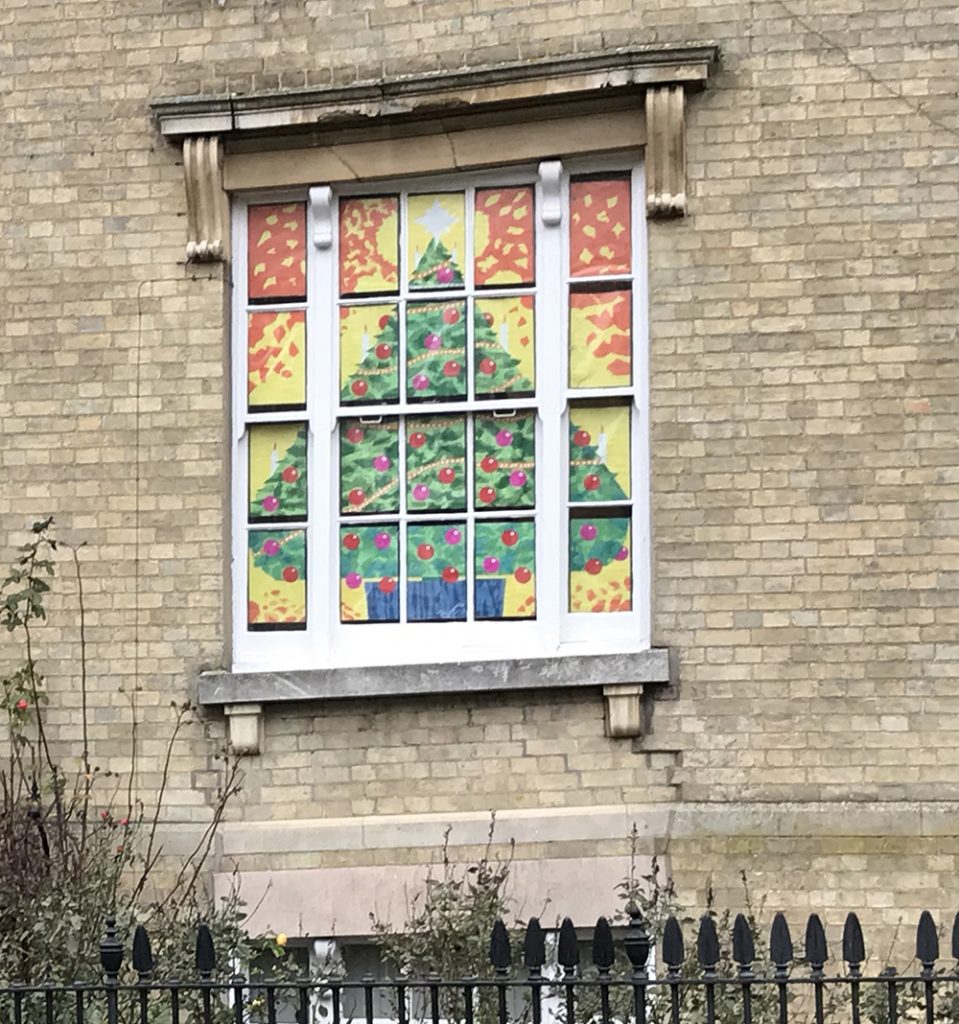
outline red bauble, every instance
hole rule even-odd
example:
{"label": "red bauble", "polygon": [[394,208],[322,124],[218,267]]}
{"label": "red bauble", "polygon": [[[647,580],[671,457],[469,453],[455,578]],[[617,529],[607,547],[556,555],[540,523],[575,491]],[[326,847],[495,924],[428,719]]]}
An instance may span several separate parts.
{"label": "red bauble", "polygon": [[362,489],[357,488],[351,490],[348,495],[348,501],[350,505],[357,506],[362,505],[365,501],[366,498],[365,493]]}
{"label": "red bauble", "polygon": [[427,439],[425,434],[421,432],[415,432],[409,435],[409,443],[410,447],[418,449],[424,445]]}
{"label": "red bauble", "polygon": [[428,560],[434,556],[434,549],[432,545],[427,543],[423,543],[417,546],[417,554],[420,559],[424,560]]}
{"label": "red bauble", "polygon": [[588,491],[596,490],[600,485],[600,480],[598,476],[594,474],[588,474],[583,481],[584,488]]}
{"label": "red bauble", "polygon": [[437,477],[440,482],[444,484],[451,484],[455,478],[455,472],[453,468],[449,467],[443,467],[437,472]]}
{"label": "red bauble", "polygon": [[296,482],[299,476],[298,469],[294,466],[286,466],[283,470],[281,475],[284,482],[292,484]]}
{"label": "red bauble", "polygon": [[458,570],[452,566],[446,566],[442,571],[442,578],[444,581],[449,583],[456,582],[459,576]]}
{"label": "red bauble", "polygon": [[452,325],[458,322],[460,315],[459,310],[454,306],[449,306],[444,309],[442,316],[443,321],[448,325]]}
{"label": "red bauble", "polygon": [[584,447],[590,444],[591,436],[586,430],[577,430],[573,436],[573,444],[579,447]]}
{"label": "red bauble", "polygon": [[485,375],[493,375],[496,370],[496,365],[495,361],[488,357],[484,357],[479,364],[479,371]]}
{"label": "red bauble", "polygon": [[443,369],[444,375],[448,377],[455,377],[459,375],[462,368],[460,364],[454,360],[452,360],[445,363]]}
{"label": "red bauble", "polygon": [[492,487],[486,487],[480,488],[479,497],[482,502],[486,504],[490,504],[495,501],[496,493]]}
{"label": "red bauble", "polygon": [[521,584],[525,584],[529,582],[532,576],[531,572],[526,566],[521,566],[516,569],[514,573],[514,578]]}
{"label": "red bauble", "polygon": [[289,583],[295,582],[299,577],[298,571],[295,567],[290,565],[285,567],[282,572],[282,576],[285,581]]}
{"label": "red bauble", "polygon": [[360,539],[358,535],[354,533],[348,533],[343,538],[343,546],[349,550],[355,550],[359,547]]}
{"label": "red bauble", "polygon": [[495,471],[499,465],[498,461],[494,456],[486,455],[481,461],[480,465],[484,472],[491,473]]}
{"label": "red bauble", "polygon": [[368,383],[364,380],[360,379],[354,381],[351,385],[351,390],[354,395],[361,397],[365,395],[368,390]]}
{"label": "red bauble", "polygon": [[602,563],[597,558],[592,558],[587,560],[584,567],[586,572],[592,575],[596,575],[600,573],[603,567]]}
{"label": "red bauble", "polygon": [[385,343],[381,343],[376,346],[375,351],[376,356],[381,360],[386,360],[392,355],[392,346]]}
{"label": "red bauble", "polygon": [[396,585],[395,581],[389,577],[384,577],[379,581],[378,588],[382,593],[387,594],[392,593]]}
{"label": "red bauble", "polygon": [[382,330],[386,328],[390,322],[391,318],[391,314],[383,314],[378,321],[378,327]]}
{"label": "red bauble", "polygon": [[364,438],[365,435],[363,429],[357,426],[354,426],[347,429],[346,434],[347,440],[354,444],[361,442]]}
{"label": "red bauble", "polygon": [[494,322],[494,316],[488,312],[484,312],[482,315],[483,319],[487,326],[493,327]]}
{"label": "red bauble", "polygon": [[518,542],[519,536],[515,529],[510,528],[504,531],[501,535],[501,540],[504,545],[509,546],[513,546]]}

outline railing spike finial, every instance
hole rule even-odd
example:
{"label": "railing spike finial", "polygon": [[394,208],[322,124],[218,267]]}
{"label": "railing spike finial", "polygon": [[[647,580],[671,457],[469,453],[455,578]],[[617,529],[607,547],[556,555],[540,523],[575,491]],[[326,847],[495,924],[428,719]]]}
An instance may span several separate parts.
{"label": "railing spike finial", "polygon": [[733,958],[742,971],[748,971],[756,958],[754,937],[749,923],[746,917],[741,913],[735,917],[732,940],[733,950]]}
{"label": "railing spike finial", "polygon": [[794,957],[793,945],[787,921],[782,913],[778,912],[774,918],[770,934],[770,957],[776,969],[776,973],[781,976],[785,975]]}
{"label": "railing spike finial", "polygon": [[817,914],[813,913],[808,919],[805,937],[805,958],[814,975],[821,974],[828,956],[825,932],[821,920]]}
{"label": "railing spike finial", "polygon": [[211,932],[207,924],[201,922],[198,926],[196,940],[195,960],[197,969],[202,979],[209,980],[216,967],[216,957],[214,944]]}
{"label": "railing spike finial", "polygon": [[607,973],[614,963],[615,955],[612,931],[607,918],[600,916],[597,921],[594,929],[592,945],[592,957],[593,963],[601,973]]}
{"label": "railing spike finial", "polygon": [[716,928],[712,917],[708,913],[701,918],[697,938],[697,955],[700,967],[707,973],[714,973],[720,958],[719,942]]}
{"label": "railing spike finial", "polygon": [[853,911],[847,915],[844,925],[842,940],[842,958],[849,965],[850,973],[856,975],[865,959],[865,953],[863,933],[858,917]]}
{"label": "railing spike finial", "polygon": [[151,944],[148,933],[142,924],[138,924],[135,928],[132,951],[132,962],[141,982],[147,981],[154,968],[154,961]]}
{"label": "railing spike finial", "polygon": [[489,958],[491,964],[499,975],[508,974],[512,961],[509,935],[505,925],[501,918],[497,918],[491,931]]}
{"label": "railing spike finial", "polygon": [[953,959],[957,962],[957,972],[959,972],[959,912],[957,912],[954,919],[951,937],[951,951]]}
{"label": "railing spike finial", "polygon": [[929,910],[924,910],[921,915],[917,926],[916,947],[916,956],[922,965],[924,974],[931,973],[939,956],[939,943],[937,929],[933,918]]}
{"label": "railing spike finial", "polygon": [[568,973],[578,967],[580,960],[578,940],[575,928],[571,919],[567,916],[562,922],[559,933],[558,950],[557,958],[559,964]]}
{"label": "railing spike finial", "polygon": [[528,922],[524,938],[523,951],[524,964],[531,973],[539,973],[546,962],[545,943],[545,935],[537,917],[533,917]]}
{"label": "railing spike finial", "polygon": [[670,916],[666,923],[663,935],[663,960],[671,970],[678,971],[684,962],[685,954],[683,939],[681,928],[675,916]]}
{"label": "railing spike finial", "polygon": [[116,984],[123,960],[123,948],[118,936],[115,918],[111,916],[106,919],[105,934],[99,945],[100,962],[108,984]]}
{"label": "railing spike finial", "polygon": [[626,911],[629,916],[629,925],[627,929],[625,940],[625,951],[634,971],[644,971],[648,961],[650,949],[650,941],[641,912],[635,903],[631,902],[626,906]]}

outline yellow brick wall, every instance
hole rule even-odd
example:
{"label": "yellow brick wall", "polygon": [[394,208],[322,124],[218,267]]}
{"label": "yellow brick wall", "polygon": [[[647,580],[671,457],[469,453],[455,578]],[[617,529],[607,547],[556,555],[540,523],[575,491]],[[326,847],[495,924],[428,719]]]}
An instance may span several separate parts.
{"label": "yellow brick wall", "polygon": [[[62,538],[84,544],[94,740],[101,766],[126,769],[132,691],[141,716],[141,792],[154,788],[169,703],[193,694],[199,669],[224,665],[227,449],[223,271],[184,266],[185,202],[178,154],[155,134],[146,105],[158,96],[322,85],[655,42],[718,41],[723,65],[687,113],[689,216],[649,226],[655,642],[677,652],[678,691],[654,705],[651,736],[639,744],[604,738],[598,692],[332,703],[270,713],[265,754],[252,762],[231,818],[249,821],[693,801],[959,800],[957,405],[957,10],[952,0],[876,4],[855,0],[495,2],[482,0],[378,0],[364,6],[313,0],[155,0],[61,4],[8,0],[0,14],[0,352],[0,548],[6,561],[32,519],[55,514]],[[37,647],[53,693],[52,726],[65,750],[79,750],[75,586],[67,563]],[[172,815],[201,822],[216,780],[213,753],[224,723],[216,715],[190,729],[173,762]],[[853,854],[816,839],[775,853],[796,880],[781,898],[806,907],[815,858]],[[699,855],[672,854],[681,885],[701,894],[706,874],[728,875],[731,851],[718,840]],[[902,851],[878,840],[867,865],[850,859],[849,878],[894,877]],[[916,847],[916,871],[939,855],[933,844]],[[922,891],[911,868],[901,888]]]}

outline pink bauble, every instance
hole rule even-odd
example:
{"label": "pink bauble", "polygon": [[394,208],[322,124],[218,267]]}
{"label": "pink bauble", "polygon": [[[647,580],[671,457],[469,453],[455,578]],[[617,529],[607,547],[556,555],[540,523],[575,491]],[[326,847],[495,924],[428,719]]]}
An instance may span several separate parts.
{"label": "pink bauble", "polygon": [[275,539],[268,539],[262,544],[262,553],[268,556],[274,556],[280,552],[280,545]]}
{"label": "pink bauble", "polygon": [[418,484],[413,487],[412,494],[414,500],[423,501],[428,497],[430,492],[428,487],[423,484]]}
{"label": "pink bauble", "polygon": [[376,534],[374,540],[375,548],[382,550],[390,546],[391,538],[389,534],[384,532]]}
{"label": "pink bauble", "polygon": [[372,461],[373,467],[378,471],[385,471],[389,469],[391,465],[391,460],[386,454],[379,454]]}
{"label": "pink bauble", "polygon": [[429,385],[429,380],[424,374],[417,374],[412,379],[412,385],[414,390],[421,391],[426,389]]}
{"label": "pink bauble", "polygon": [[518,488],[524,486],[527,480],[527,476],[525,472],[521,470],[514,470],[509,477],[509,483],[514,487]]}
{"label": "pink bauble", "polygon": [[362,578],[357,572],[351,572],[346,575],[345,580],[347,586],[351,589],[356,589],[362,585]]}
{"label": "pink bauble", "polygon": [[455,528],[449,528],[444,535],[444,539],[448,544],[453,545],[458,544],[460,541],[462,536],[461,531]]}
{"label": "pink bauble", "polygon": [[436,334],[431,332],[426,335],[423,341],[423,344],[426,349],[434,351],[440,349],[442,344],[442,338]]}
{"label": "pink bauble", "polygon": [[279,500],[273,495],[269,495],[261,500],[261,505],[264,510],[268,512],[273,512],[279,507]]}
{"label": "pink bauble", "polygon": [[619,551],[614,555],[615,560],[622,561],[626,560],[629,556],[629,549],[626,547],[621,547]]}
{"label": "pink bauble", "polygon": [[597,535],[597,530],[594,524],[583,524],[580,528],[579,532],[582,539],[589,541],[593,540]]}
{"label": "pink bauble", "polygon": [[438,284],[447,284],[453,281],[455,275],[453,269],[447,266],[442,266],[437,269],[436,276]]}
{"label": "pink bauble", "polygon": [[499,569],[500,565],[499,559],[494,556],[487,556],[483,561],[483,568],[486,573],[494,573]]}
{"label": "pink bauble", "polygon": [[500,430],[496,435],[495,439],[498,446],[503,447],[509,446],[513,440],[513,436],[509,430]]}

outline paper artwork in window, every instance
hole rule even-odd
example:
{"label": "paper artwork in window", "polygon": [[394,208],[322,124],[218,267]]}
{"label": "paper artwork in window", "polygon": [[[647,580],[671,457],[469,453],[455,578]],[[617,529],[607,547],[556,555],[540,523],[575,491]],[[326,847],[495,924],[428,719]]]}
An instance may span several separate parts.
{"label": "paper artwork in window", "polygon": [[396,401],[399,396],[399,330],[396,304],[376,304],[371,305],[341,306],[339,328],[340,369],[340,399],[342,404],[389,402]]}
{"label": "paper artwork in window", "polygon": [[534,307],[533,295],[524,295],[506,298],[481,298],[476,301],[474,309],[474,356],[475,392],[477,396],[492,397],[503,397],[511,395],[532,395],[534,391],[535,356]]}
{"label": "paper artwork in window", "polygon": [[248,573],[248,625],[253,630],[284,629],[303,629],[306,623],[306,534],[303,529],[289,531],[271,530],[251,530],[248,535],[249,568]]}
{"label": "paper artwork in window", "polygon": [[248,213],[248,298],[252,301],[304,299],[306,294],[305,274],[306,256],[306,209],[303,203],[250,206]]}
{"label": "paper artwork in window", "polygon": [[342,420],[340,431],[340,481],[341,511],[346,514],[382,513],[399,511],[399,458],[398,425],[396,419],[368,422],[358,419]]}
{"label": "paper artwork in window", "polygon": [[477,189],[475,196],[474,233],[474,281],[477,286],[512,286],[532,283],[534,279],[534,196],[532,186]]}
{"label": "paper artwork in window", "polygon": [[407,506],[410,512],[426,512],[440,510],[464,510],[466,506],[466,422],[464,417],[448,417],[439,416],[406,420],[406,452]]}
{"label": "paper artwork in window", "polygon": [[339,285],[341,294],[348,295],[392,293],[398,290],[399,201],[395,195],[358,198],[342,198],[339,203]]}
{"label": "paper artwork in window", "polygon": [[569,353],[569,383],[572,388],[606,388],[631,385],[631,292],[627,289],[597,291],[571,291],[570,296]]}
{"label": "paper artwork in window", "polygon": [[475,615],[476,619],[516,619],[535,618],[536,610],[535,587],[535,526],[532,520],[491,520],[481,519],[476,521],[474,557],[475,581],[474,588]]}
{"label": "paper artwork in window", "polygon": [[399,535],[397,526],[390,524],[368,526],[353,525],[340,527],[340,621],[345,623],[362,622],[399,622]]}
{"label": "paper artwork in window", "polygon": [[306,408],[306,390],[305,313],[300,310],[287,312],[257,312],[248,314],[247,339],[247,381],[248,407],[250,411],[260,411]]}
{"label": "paper artwork in window", "polygon": [[466,525],[462,522],[440,523],[418,523],[409,525],[407,535],[407,620],[412,621],[437,621],[466,620]]}
{"label": "paper artwork in window", "polygon": [[535,503],[535,412],[523,412],[504,416],[480,415],[475,418],[474,449],[475,509],[480,510],[498,508],[531,508]]}
{"label": "paper artwork in window", "polygon": [[630,497],[630,408],[626,405],[586,407],[575,405],[569,411],[569,500],[579,502],[602,502],[624,500]]}
{"label": "paper artwork in window", "polygon": [[410,290],[429,290],[462,287],[464,282],[462,268],[466,250],[465,205],[465,194],[461,192],[409,196],[407,211],[407,263]]}
{"label": "paper artwork in window", "polygon": [[249,427],[249,522],[274,521],[280,522],[305,519],[307,514],[307,427],[305,423],[255,424]]}
{"label": "paper artwork in window", "polygon": [[631,542],[630,519],[625,516],[605,517],[594,516],[583,518],[571,518],[569,534],[569,608],[570,612],[601,613],[623,612],[631,610]]}
{"label": "paper artwork in window", "polygon": [[407,364],[407,396],[410,401],[465,397],[467,388],[465,302],[460,301],[444,302],[419,302],[409,303],[406,314]]}
{"label": "paper artwork in window", "polygon": [[569,195],[570,239],[570,274],[574,277],[613,275],[629,275],[632,268],[630,182],[624,178],[571,181]]}

